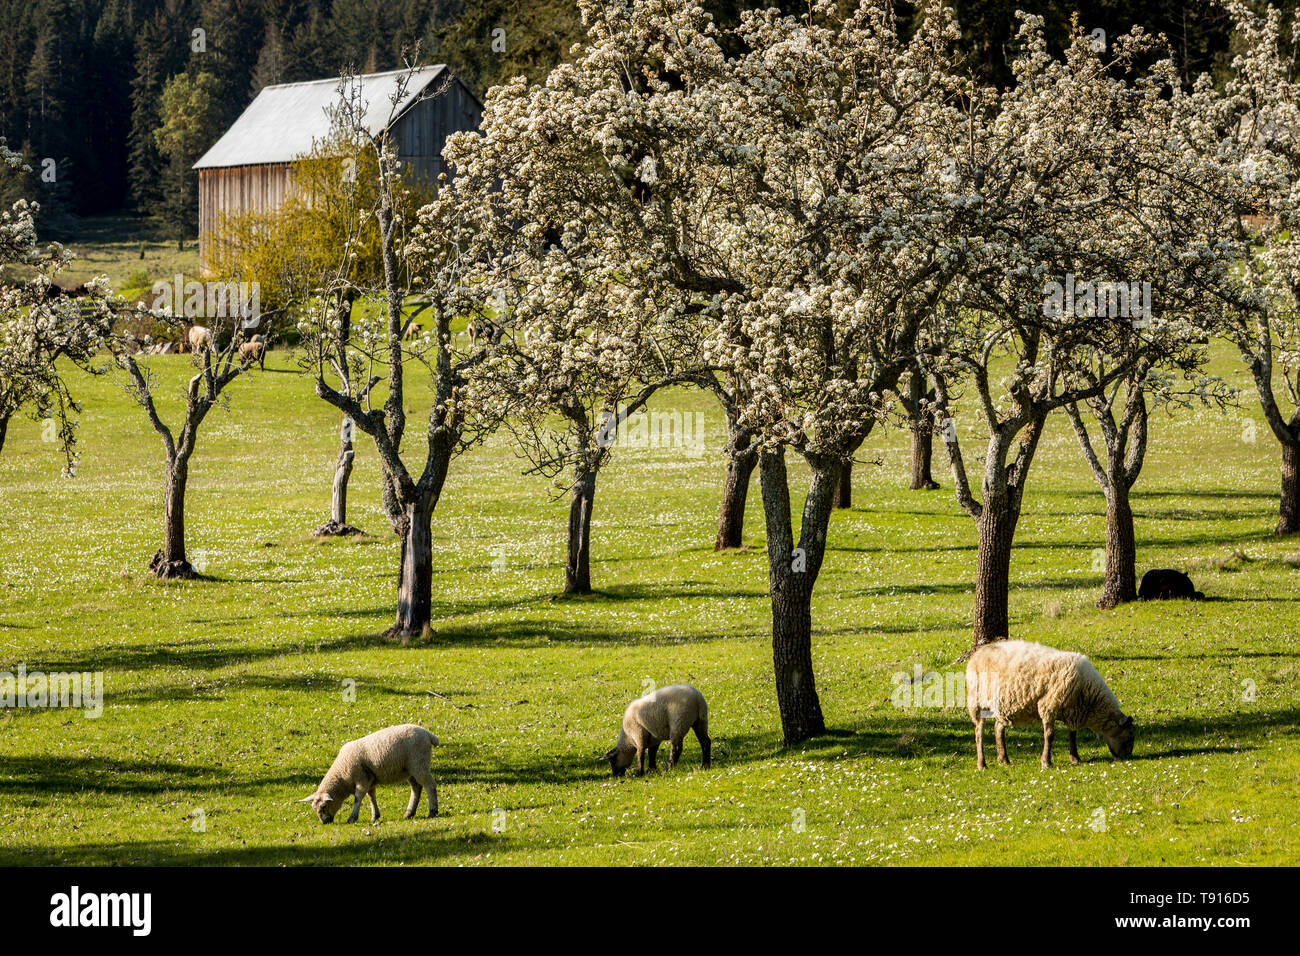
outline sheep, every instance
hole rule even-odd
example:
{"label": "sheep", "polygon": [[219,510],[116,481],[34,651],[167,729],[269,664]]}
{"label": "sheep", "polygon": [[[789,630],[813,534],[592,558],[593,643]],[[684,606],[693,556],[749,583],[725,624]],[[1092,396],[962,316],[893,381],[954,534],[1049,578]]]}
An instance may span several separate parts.
{"label": "sheep", "polygon": [[975,648],[968,661],[966,673],[967,710],[975,726],[977,770],[985,769],[983,726],[986,715],[994,717],[997,763],[1008,764],[1004,736],[1006,726],[1033,721],[1042,723],[1044,740],[1041,765],[1050,768],[1054,721],[1060,719],[1069,730],[1069,754],[1071,764],[1078,764],[1077,729],[1088,728],[1104,738],[1114,758],[1127,759],[1132,753],[1135,736],[1134,717],[1124,715],[1114,694],[1086,656],[1020,640],[1000,640]]}
{"label": "sheep", "polygon": [[419,338],[423,331],[422,324],[410,321],[402,335],[403,340],[414,340]]}
{"label": "sheep", "polygon": [[405,724],[386,728],[344,744],[314,793],[298,802],[310,802],[323,824],[330,823],[348,795],[355,795],[355,802],[347,823],[357,822],[363,797],[368,796],[372,811],[372,821],[377,821],[380,815],[375,792],[376,785],[410,780],[411,797],[403,819],[410,819],[415,815],[422,787],[428,790],[429,818],[436,816],[438,807],[436,784],[431,772],[431,747],[440,744],[436,735],[417,725]]}
{"label": "sheep", "polygon": [[249,341],[242,343],[239,347],[239,354],[242,366],[248,368],[255,360],[259,365],[259,369],[264,370],[265,348],[264,338],[260,335],[255,335]]}
{"label": "sheep", "polygon": [[191,351],[197,353],[205,349],[212,350],[213,346],[213,342],[212,335],[209,329],[204,327],[195,325],[190,328],[188,334],[188,339]]}
{"label": "sheep", "polygon": [[1185,573],[1172,569],[1152,569],[1144,574],[1139,590],[1140,600],[1165,599],[1180,599],[1205,600],[1204,593],[1196,589],[1190,579]]}
{"label": "sheep", "polygon": [[708,734],[707,703],[699,690],[688,684],[676,684],[661,688],[631,702],[626,708],[616,744],[601,759],[609,762],[614,776],[622,778],[635,757],[638,767],[638,775],[644,775],[647,753],[650,768],[655,770],[658,748],[665,739],[670,742],[669,768],[674,767],[682,753],[682,742],[688,730],[693,730],[702,748],[702,767],[710,767],[711,740]]}

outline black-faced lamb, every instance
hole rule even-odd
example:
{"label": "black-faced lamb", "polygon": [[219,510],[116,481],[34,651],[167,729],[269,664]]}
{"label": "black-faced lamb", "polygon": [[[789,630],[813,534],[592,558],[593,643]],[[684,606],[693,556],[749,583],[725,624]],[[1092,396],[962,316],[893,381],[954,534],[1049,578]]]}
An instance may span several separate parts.
{"label": "black-faced lamb", "polygon": [[601,758],[609,762],[614,776],[622,777],[635,759],[639,775],[644,775],[647,755],[651,769],[655,769],[658,748],[666,739],[670,744],[669,767],[674,767],[681,755],[683,740],[689,730],[693,730],[701,746],[703,767],[709,767],[711,760],[711,740],[708,734],[707,705],[703,694],[691,685],[677,684],[661,688],[631,702],[626,708],[616,744]]}
{"label": "black-faced lamb", "polygon": [[967,710],[975,726],[977,769],[985,769],[983,738],[984,718],[991,716],[995,721],[996,762],[1006,765],[1005,727],[1030,722],[1042,723],[1044,742],[1041,761],[1043,767],[1050,767],[1054,722],[1060,720],[1069,730],[1070,763],[1078,764],[1077,729],[1088,728],[1103,737],[1114,757],[1124,760],[1132,755],[1135,733],[1133,718],[1122,713],[1117,699],[1090,661],[1080,653],[1062,651],[1027,641],[1002,640],[979,646],[969,657],[966,673]]}
{"label": "black-faced lamb", "polygon": [[301,801],[310,803],[324,824],[330,823],[348,796],[355,796],[355,802],[347,822],[356,823],[364,796],[369,798],[373,821],[380,818],[375,792],[376,786],[410,780],[411,796],[404,818],[414,817],[419,801],[422,787],[428,789],[429,817],[436,817],[438,805],[436,785],[431,772],[431,748],[440,742],[435,735],[418,725],[404,724],[386,728],[344,744],[315,792]]}
{"label": "black-faced lamb", "polygon": [[1138,596],[1140,600],[1167,599],[1180,599],[1205,600],[1205,595],[1195,588],[1189,577],[1185,573],[1172,569],[1152,569],[1145,573],[1139,588]]}

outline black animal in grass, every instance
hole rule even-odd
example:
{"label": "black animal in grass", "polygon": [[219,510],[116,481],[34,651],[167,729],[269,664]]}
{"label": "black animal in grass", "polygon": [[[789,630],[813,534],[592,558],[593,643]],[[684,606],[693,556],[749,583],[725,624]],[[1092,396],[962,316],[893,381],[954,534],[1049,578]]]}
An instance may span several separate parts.
{"label": "black animal in grass", "polygon": [[1188,599],[1193,600],[1205,600],[1204,592],[1196,590],[1191,580],[1185,573],[1172,569],[1152,569],[1144,574],[1138,593],[1139,599],[1144,600]]}

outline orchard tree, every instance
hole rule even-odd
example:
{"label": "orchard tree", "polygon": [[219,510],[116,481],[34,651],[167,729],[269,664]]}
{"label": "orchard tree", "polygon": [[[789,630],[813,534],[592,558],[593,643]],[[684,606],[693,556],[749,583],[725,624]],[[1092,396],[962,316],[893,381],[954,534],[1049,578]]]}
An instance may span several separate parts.
{"label": "orchard tree", "polygon": [[[342,96],[336,125],[374,159],[374,205],[363,214],[373,218],[376,227],[381,280],[379,288],[365,291],[381,303],[377,316],[352,317],[350,335],[343,335],[343,317],[333,296],[318,297],[299,325],[316,392],[373,440],[380,459],[384,506],[400,539],[399,589],[395,622],[387,634],[406,642],[423,634],[430,624],[432,577],[431,521],[453,458],[485,433],[467,413],[463,398],[467,373],[482,360],[484,349],[471,343],[462,350],[452,332],[453,321],[483,311],[484,304],[474,300],[467,274],[471,265],[474,215],[483,202],[481,195],[465,198],[447,187],[421,213],[420,230],[408,234],[403,216],[406,186],[387,124],[376,134],[363,122],[369,105],[356,97]],[[403,446],[407,423],[406,396],[407,370],[422,367],[430,376],[434,396],[428,412],[423,459],[408,463]],[[410,68],[396,81],[390,100],[389,121],[405,98],[413,72]],[[416,316],[428,312],[423,334],[407,340]],[[339,275],[345,275],[352,248],[339,249]],[[382,405],[376,405],[373,389],[382,382],[387,388]],[[444,87],[421,95],[441,95]]]}
{"label": "orchard tree", "polygon": [[[888,408],[888,394],[916,360],[919,332],[949,282],[962,269],[966,251],[954,239],[964,232],[969,200],[947,187],[937,146],[954,139],[963,122],[955,103],[965,84],[955,79],[949,50],[958,33],[949,10],[929,4],[917,29],[904,41],[887,3],[866,2],[844,17],[833,2],[817,2],[806,17],[785,17],[771,11],[745,13],[737,33],[744,50],[697,99],[699,107],[718,119],[704,155],[726,197],[710,229],[725,238],[718,268],[731,284],[709,302],[714,324],[705,356],[745,384],[737,393],[737,426],[755,434],[766,527],[776,689],[785,743],[793,745],[825,730],[812,662],[812,593],[826,553],[828,527],[842,473]],[[802,458],[809,476],[796,535],[788,459]]]}
{"label": "orchard tree", "polygon": [[[572,65],[562,65],[536,88],[519,79],[489,94],[481,138],[455,136],[447,154],[480,193],[499,181],[485,229],[509,292],[538,297],[557,289],[546,321],[556,323],[577,302],[593,312],[570,318],[563,332],[575,350],[611,309],[601,296],[629,313],[622,336],[639,343],[668,339],[681,345],[631,372],[643,388],[669,369],[715,392],[727,411],[734,468],[728,486],[735,502],[752,459],[760,470],[768,548],[775,681],[784,739],[793,745],[825,730],[812,664],[811,596],[825,553],[827,529],[839,476],[886,408],[885,393],[914,360],[917,331],[962,258],[945,240],[951,221],[967,214],[960,198],[946,196],[927,145],[950,139],[960,126],[946,46],[957,34],[950,15],[937,3],[909,41],[902,41],[888,4],[870,1],[846,19],[832,2],[817,2],[805,17],[746,13],[726,55],[712,22],[695,2],[582,0],[589,38]],[[811,478],[796,540],[786,457],[805,459]]]}
{"label": "orchard tree", "polygon": [[[628,417],[641,413],[656,392],[669,385],[698,380],[703,375],[690,365],[680,366],[684,343],[674,340],[672,327],[655,324],[659,313],[654,297],[622,281],[619,270],[599,248],[583,250],[579,239],[568,237],[562,247],[528,253],[517,245],[510,257],[510,293],[490,331],[489,355],[469,391],[472,403],[491,419],[505,422],[534,473],[553,479],[570,500],[563,594],[591,594],[591,524],[598,476],[613,454]],[[508,313],[508,325],[498,323]]]}
{"label": "orchard tree", "polygon": [[[59,290],[52,279],[71,262],[72,254],[58,243],[43,247],[38,243],[35,224],[38,205],[19,199],[0,213],[0,270],[20,269],[35,275],[29,281],[18,277],[0,281],[0,452],[4,447],[9,421],[24,409],[34,418],[56,421],[57,439],[65,457],[65,475],[75,473],[75,414],[81,411],[69,388],[67,374],[72,366],[87,372],[99,371],[92,362],[111,330],[119,303],[110,296],[106,277],[100,275],[90,282],[85,295],[73,299]],[[19,155],[8,149],[0,137],[0,165],[19,173],[28,170]]]}
{"label": "orchard tree", "polygon": [[[133,336],[117,336],[110,343],[120,365],[130,377],[125,388],[143,409],[150,423],[161,438],[164,449],[164,505],[162,545],[150,562],[149,571],[161,579],[190,579],[203,577],[189,561],[186,548],[185,505],[190,462],[196,448],[199,429],[209,413],[219,405],[228,408],[227,387],[248,368],[248,362],[240,360],[239,347],[244,341],[241,318],[235,315],[225,330],[214,323],[209,328],[211,339],[194,353],[193,360],[198,370],[189,380],[184,393],[184,413],[178,430],[164,423],[156,406],[158,379],[148,368],[141,366],[132,350],[136,345]],[[163,316],[164,321],[180,325],[176,316]]]}
{"label": "orchard tree", "polygon": [[1241,52],[1233,59],[1233,73],[1220,95],[1206,77],[1174,100],[1180,136],[1200,151],[1205,160],[1181,185],[1209,238],[1227,249],[1239,266],[1225,273],[1218,292],[1221,305],[1217,330],[1237,347],[1250,374],[1269,430],[1281,445],[1281,483],[1276,534],[1300,533],[1300,139],[1300,87],[1295,39],[1300,19],[1292,19],[1286,29],[1282,13],[1272,6],[1261,16],[1245,3],[1229,3]]}
{"label": "orchard tree", "polygon": [[[949,287],[932,323],[930,364],[958,502],[975,521],[978,535],[973,632],[975,645],[1008,637],[1009,562],[1033,459],[1051,413],[1096,399],[1127,380],[1141,382],[1157,360],[1183,347],[1187,324],[1166,324],[1187,284],[1186,269],[1202,264],[1203,246],[1192,229],[1154,240],[1149,232],[1167,215],[1160,201],[1172,182],[1147,183],[1164,157],[1150,138],[1148,100],[1132,87],[1133,64],[1152,47],[1144,36],[1122,37],[1107,51],[1077,28],[1061,60],[1048,54],[1040,18],[1025,15],[1019,35],[1022,50],[1013,63],[1017,84],[1003,93],[981,90],[971,104],[969,132],[953,172],[971,195],[976,212],[969,268]],[[955,386],[960,381],[972,391],[987,442],[978,499],[973,493],[954,416]],[[1109,497],[1118,510],[1128,499],[1117,492]],[[1161,314],[1153,320],[1152,298],[1163,302]]]}
{"label": "orchard tree", "polygon": [[[590,37],[573,62],[557,67],[542,83],[529,84],[521,77],[493,89],[487,98],[482,137],[466,133],[453,137],[446,154],[491,197],[485,235],[494,246],[489,259],[504,266],[493,281],[503,290],[513,282],[525,286],[568,264],[592,271],[597,288],[636,288],[654,299],[657,313],[648,325],[637,306],[638,334],[646,344],[678,326],[685,354],[649,355],[643,378],[603,394],[633,396],[671,370],[678,373],[691,365],[703,373],[698,344],[718,317],[712,299],[721,292],[739,293],[743,286],[727,273],[722,252],[727,238],[715,228],[729,216],[730,194],[719,188],[712,157],[702,150],[715,133],[709,102],[721,78],[724,61],[715,27],[698,5],[640,0],[632,4],[585,0],[580,5]],[[714,546],[720,551],[741,545],[746,499],[757,457],[753,431],[739,427],[737,414],[747,383],[719,368],[694,380],[718,399],[728,424],[727,467]],[[583,306],[595,311],[568,319],[574,334],[630,334],[589,294]]]}

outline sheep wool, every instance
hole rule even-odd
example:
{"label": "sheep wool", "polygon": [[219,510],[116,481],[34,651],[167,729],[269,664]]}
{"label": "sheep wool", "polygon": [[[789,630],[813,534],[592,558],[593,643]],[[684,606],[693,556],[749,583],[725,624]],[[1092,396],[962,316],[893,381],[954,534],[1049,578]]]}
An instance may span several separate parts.
{"label": "sheep wool", "polygon": [[354,795],[355,801],[348,823],[356,823],[363,798],[368,796],[372,810],[372,821],[380,818],[375,792],[377,784],[390,784],[408,780],[411,788],[411,796],[404,818],[414,817],[423,787],[428,790],[429,817],[436,817],[438,805],[436,785],[431,772],[431,748],[440,742],[435,735],[418,725],[404,724],[386,728],[344,744],[314,793],[302,801],[311,803],[323,823],[330,823],[347,796]]}
{"label": "sheep wool", "polygon": [[631,702],[626,708],[616,745],[601,758],[609,761],[614,775],[622,777],[635,758],[638,765],[638,774],[644,774],[647,754],[651,770],[655,768],[658,749],[664,740],[670,741],[669,767],[674,767],[682,752],[682,742],[687,732],[693,729],[702,749],[702,765],[707,768],[711,761],[711,740],[708,734],[707,703],[699,690],[688,684],[676,684],[660,688]]}
{"label": "sheep wool", "polygon": [[993,717],[998,764],[1008,764],[1004,738],[1006,726],[1028,723],[1042,723],[1044,738],[1041,765],[1050,766],[1054,724],[1059,719],[1069,730],[1070,763],[1078,763],[1077,730],[1087,728],[1103,737],[1114,756],[1123,759],[1131,755],[1135,733],[1133,718],[1122,713],[1117,698],[1086,656],[1024,641],[1004,639],[981,646],[970,655],[966,672],[967,709],[976,729],[977,769],[984,769],[983,724],[985,717]]}

